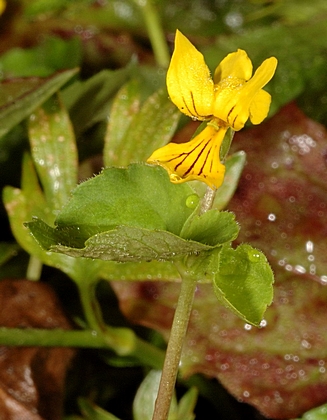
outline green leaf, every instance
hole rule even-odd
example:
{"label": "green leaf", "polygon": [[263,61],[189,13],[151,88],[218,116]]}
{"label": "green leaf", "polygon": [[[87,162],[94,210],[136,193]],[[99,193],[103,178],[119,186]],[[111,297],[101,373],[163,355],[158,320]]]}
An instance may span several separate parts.
{"label": "green leaf", "polygon": [[313,409],[306,412],[301,418],[302,419],[293,419],[296,420],[326,420],[327,416],[327,404],[322,405],[322,406],[314,408]]}
{"label": "green leaf", "polygon": [[245,321],[254,325],[259,326],[267,306],[271,304],[273,296],[273,292],[272,285],[274,280],[272,271],[263,253],[246,244],[242,244],[235,249],[224,245],[219,255],[218,268],[214,278],[214,288],[217,298]]}
{"label": "green leaf", "polygon": [[[157,396],[161,375],[161,371],[151,370],[147,375],[139,387],[134,400],[133,405],[133,416],[134,420],[151,420],[153,415],[154,407]],[[176,419],[177,415],[177,406],[176,397],[174,393],[168,417],[168,420],[172,420]]]}
{"label": "green leaf", "polygon": [[16,255],[19,249],[19,247],[17,244],[0,242],[0,266],[4,264],[11,258]]}
{"label": "green leaf", "polygon": [[214,202],[213,207],[220,210],[226,207],[233,196],[235,192],[239,182],[239,180],[246,162],[246,156],[245,152],[241,151],[228,156],[225,163],[226,169],[224,180],[223,184],[217,191]]}
{"label": "green leaf", "polygon": [[200,216],[193,216],[194,206],[190,205],[188,198],[196,196],[187,184],[176,185],[171,183],[165,170],[160,167],[143,164],[133,164],[126,168],[107,168],[99,175],[79,185],[74,192],[72,198],[59,214],[55,222],[55,229],[39,219],[25,224],[43,248],[71,256],[122,262],[132,262],[158,260],[164,261],[209,250],[226,242],[230,242],[236,238],[239,228],[232,213],[211,210]]}
{"label": "green leaf", "polygon": [[0,84],[0,138],[16,125],[28,116],[39,106],[44,102],[78,72],[78,69],[71,69],[59,72],[47,78],[23,78],[13,79],[5,81]]}
{"label": "green leaf", "polygon": [[0,56],[0,68],[3,78],[24,77],[30,77],[34,76],[41,77],[48,77],[56,71],[64,69],[76,68],[80,65],[82,56],[82,44],[80,38],[76,37],[69,39],[63,39],[59,37],[51,36],[47,36],[36,48],[12,48]]}
{"label": "green leaf", "polygon": [[[130,162],[145,161],[155,149],[162,147],[170,141],[174,133],[181,114],[177,108],[169,99],[166,89],[161,89],[151,95],[144,103],[138,112],[139,103],[138,94],[135,82],[130,82],[118,95],[115,101],[113,108],[106,138],[105,157],[105,161],[106,165],[114,165],[127,166]],[[125,123],[125,128],[120,129]]]}
{"label": "green leaf", "polygon": [[165,230],[178,235],[183,225],[194,210],[186,206],[186,200],[188,196],[195,193],[188,184],[172,184],[165,170],[161,167],[144,164],[132,164],[127,168],[107,168],[99,175],[79,185],[75,190],[69,203],[65,206],[56,219],[57,226],[64,228],[78,228],[80,237],[87,239],[96,233],[108,231],[122,225],[150,229],[156,229]]}
{"label": "green leaf", "polygon": [[50,253],[41,248],[24,225],[25,222],[35,216],[52,223],[54,216],[46,201],[42,191],[39,185],[35,169],[30,156],[26,154],[23,161],[22,182],[22,190],[8,186],[3,189],[3,199],[8,215],[12,232],[16,240],[22,248],[30,254],[38,258],[43,263],[60,269],[75,280],[93,280],[99,276],[97,273],[101,270],[102,261],[82,260],[78,261],[63,254]]}
{"label": "green leaf", "polygon": [[78,404],[83,415],[85,420],[119,420],[119,418],[90,402],[87,399],[83,398],[79,398],[78,400]]}
{"label": "green leaf", "polygon": [[70,115],[75,131],[77,137],[84,131],[96,123],[106,119],[108,116],[113,96],[127,79],[133,68],[132,64],[125,68],[117,70],[104,70],[85,81],[77,81],[62,92],[62,97],[65,104],[69,111]]}
{"label": "green leaf", "polygon": [[184,225],[180,235],[185,239],[189,239],[212,246],[221,245],[227,242],[231,242],[238,237],[239,227],[235,220],[235,214],[228,212],[220,212],[216,209],[212,209],[200,215],[191,216]]}
{"label": "green leaf", "polygon": [[66,255],[55,253],[50,253],[41,248],[26,228],[24,223],[32,218],[33,213],[42,213],[41,200],[39,209],[33,202],[38,200],[38,195],[26,196],[23,191],[12,187],[6,186],[3,192],[3,199],[9,218],[12,232],[20,246],[30,254],[36,257],[45,264],[60,269],[76,281],[94,281],[94,279],[99,277],[99,273],[102,268],[102,261],[95,261],[88,259],[81,259],[77,260]]}
{"label": "green leaf", "polygon": [[54,229],[38,219],[31,222],[24,224],[28,227],[35,238],[44,248],[53,252],[59,252],[74,257],[80,257],[105,260],[111,260],[121,262],[130,262],[160,260],[171,260],[186,255],[198,253],[210,249],[211,247],[197,242],[189,241],[183,239],[167,231],[153,230],[123,226],[117,228],[107,232],[98,233],[87,240],[84,248],[77,248],[81,243],[81,239],[78,235],[78,230],[72,230],[68,228],[58,229]]}
{"label": "green leaf", "polygon": [[180,281],[180,275],[176,267],[172,262],[166,261],[158,261],[154,260],[150,262],[132,262],[123,264],[112,261],[103,261],[102,267],[99,276],[103,279],[111,281],[119,280],[124,281],[140,281],[149,280],[172,281]]}
{"label": "green leaf", "polygon": [[178,410],[177,419],[180,420],[194,420],[195,418],[194,410],[197,402],[198,392],[197,388],[195,387],[191,387],[183,396],[180,400],[178,406]]}
{"label": "green leaf", "polygon": [[41,182],[43,187],[47,203],[52,211],[60,210],[70,197],[71,191],[77,185],[77,165],[78,161],[76,145],[73,130],[66,110],[58,97],[52,97],[40,108],[37,109],[29,118],[29,135],[32,154],[35,165]]}
{"label": "green leaf", "polygon": [[127,149],[133,146],[128,143],[128,138],[126,145],[126,133],[136,113],[138,113],[140,108],[140,86],[138,80],[132,79],[120,89],[115,98],[111,109],[110,118],[105,139],[104,156],[104,162],[106,166],[123,166],[130,163],[129,157],[131,152]]}

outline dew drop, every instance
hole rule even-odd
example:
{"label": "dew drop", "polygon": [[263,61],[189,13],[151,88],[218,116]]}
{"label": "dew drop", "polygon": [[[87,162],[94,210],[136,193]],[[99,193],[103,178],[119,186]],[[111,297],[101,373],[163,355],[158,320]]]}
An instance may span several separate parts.
{"label": "dew drop", "polygon": [[326,275],[322,275],[320,278],[321,284],[323,285],[327,285],[327,276]]}
{"label": "dew drop", "polygon": [[306,340],[305,339],[301,341],[301,346],[305,348],[305,349],[309,349],[311,348],[311,344]]}
{"label": "dew drop", "polygon": [[267,326],[267,322],[264,318],[262,321],[261,319],[260,326],[262,328],[263,328]]}
{"label": "dew drop", "polygon": [[252,262],[260,262],[261,258],[261,257],[260,253],[259,253],[255,251],[253,252],[249,252],[248,255],[248,259]]}
{"label": "dew drop", "polygon": [[313,242],[309,240],[309,241],[306,242],[306,250],[308,253],[312,253],[314,248],[314,244]]}
{"label": "dew drop", "polygon": [[186,202],[186,206],[191,209],[195,209],[199,202],[199,196],[196,194],[191,194],[191,195],[187,197]]}

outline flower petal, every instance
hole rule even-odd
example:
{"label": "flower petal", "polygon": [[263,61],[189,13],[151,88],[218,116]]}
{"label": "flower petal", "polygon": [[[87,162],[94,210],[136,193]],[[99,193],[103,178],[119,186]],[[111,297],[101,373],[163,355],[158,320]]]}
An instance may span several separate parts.
{"label": "flower petal", "polygon": [[203,56],[181,32],[176,30],[175,48],[167,74],[167,85],[168,93],[173,103],[185,114],[199,120],[209,119],[212,114],[212,107],[214,96],[214,85],[208,68],[204,60]]}
{"label": "flower petal", "polygon": [[253,66],[251,61],[247,54],[244,50],[238,49],[237,52],[230,53],[223,59],[217,67],[215,71],[214,78],[214,83],[217,84],[223,79],[230,77],[235,77],[246,81],[250,79],[252,75]]}
{"label": "flower petal", "polygon": [[260,124],[267,116],[269,111],[271,100],[271,95],[267,92],[261,89],[255,96],[250,106],[250,119],[253,125],[254,124]]}
{"label": "flower petal", "polygon": [[220,161],[220,148],[228,127],[223,127],[218,130],[210,125],[206,125],[208,126],[192,140],[187,143],[179,144],[171,143],[157,150],[148,158],[147,162],[161,165],[166,169],[170,176],[171,183],[180,183],[192,180],[199,180],[206,183],[210,187],[214,189],[220,187],[224,179],[225,167]]}
{"label": "flower petal", "polygon": [[274,74],[276,70],[277,64],[277,59],[274,57],[270,57],[263,62],[256,71],[252,78],[247,82],[245,86],[245,90],[249,92],[248,95],[252,97],[270,81]]}
{"label": "flower petal", "polygon": [[[250,115],[250,108],[255,97],[261,90],[271,79],[275,72],[277,64],[277,60],[274,56],[263,62],[261,66],[257,70],[251,79],[243,84],[238,83],[237,79],[230,78],[224,79],[216,86],[216,97],[214,105],[214,116],[224,121],[237,131],[243,128]],[[256,106],[252,109],[251,116],[251,120],[258,121],[269,109],[270,102],[267,104],[267,96],[263,103],[264,109],[258,110],[258,115],[256,115]],[[264,93],[257,99],[262,102]]]}

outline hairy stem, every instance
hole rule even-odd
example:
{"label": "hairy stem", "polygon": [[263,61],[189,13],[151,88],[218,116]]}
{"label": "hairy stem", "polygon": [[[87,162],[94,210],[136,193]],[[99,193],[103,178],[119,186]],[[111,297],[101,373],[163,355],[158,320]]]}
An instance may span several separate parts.
{"label": "hairy stem", "polygon": [[170,336],[166,353],[166,356],[163,369],[153,416],[153,420],[167,420],[171,402],[174,391],[177,374],[181,356],[184,339],[186,335],[188,325],[193,303],[195,288],[196,290],[196,279],[191,277],[185,271],[182,275],[182,280],[180,293],[176,308]]}
{"label": "hairy stem", "polygon": [[208,186],[205,194],[202,200],[200,211],[200,214],[202,214],[206,212],[211,209],[216,195],[216,189],[212,189],[209,187]]}

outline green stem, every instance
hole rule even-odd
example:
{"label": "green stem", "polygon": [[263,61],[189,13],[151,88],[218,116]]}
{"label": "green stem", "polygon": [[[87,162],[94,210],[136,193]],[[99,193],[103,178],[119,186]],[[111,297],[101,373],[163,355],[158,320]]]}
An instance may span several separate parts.
{"label": "green stem", "polygon": [[88,279],[84,279],[86,280],[76,283],[78,287],[85,318],[89,328],[93,329],[95,332],[100,333],[105,332],[106,326],[103,320],[100,306],[96,298],[96,289],[97,281],[88,281]]}
{"label": "green stem", "polygon": [[134,357],[144,365],[150,366],[155,369],[162,369],[164,358],[164,352],[156,347],[136,336],[135,333],[127,328],[108,328],[105,334],[99,334],[92,330],[74,330],[54,329],[12,328],[0,327],[0,345],[9,346],[16,346],[27,347],[31,346],[54,347],[72,347],[83,348],[112,349],[118,354],[125,356]]}
{"label": "green stem", "polygon": [[209,187],[208,186],[205,194],[202,200],[200,211],[200,214],[202,214],[206,212],[211,209],[216,195],[216,189],[212,189]]}
{"label": "green stem", "polygon": [[132,330],[127,328],[119,328],[109,327],[104,323],[100,306],[96,297],[96,289],[97,281],[91,281],[85,280],[77,283],[79,289],[80,297],[84,312],[87,324],[92,330],[93,337],[98,337],[100,341],[105,348],[109,348],[115,351],[119,356],[129,356],[134,357],[144,364],[158,369],[162,368],[164,357],[163,352],[145,341],[138,338]]}
{"label": "green stem", "polygon": [[0,327],[0,344],[7,346],[16,346],[27,347],[31,346],[58,347],[74,347],[97,348],[108,348],[108,347],[102,336],[98,334],[94,334],[94,330],[78,330],[50,329],[18,328],[12,328]]}
{"label": "green stem", "polygon": [[134,0],[141,10],[142,11],[150,41],[151,43],[155,58],[158,65],[167,68],[169,64],[170,58],[169,50],[166,41],[158,13],[151,0]]}
{"label": "green stem", "polygon": [[174,391],[177,374],[181,356],[184,339],[186,335],[188,325],[193,303],[195,289],[197,282],[195,278],[189,276],[187,272],[182,273],[182,280],[180,293],[176,308],[167,349],[164,365],[161,378],[152,420],[167,420],[171,402]]}
{"label": "green stem", "polygon": [[282,0],[275,0],[275,1],[272,5],[260,8],[260,9],[252,13],[249,13],[244,19],[246,23],[265,18],[265,17],[273,15],[274,13],[278,13],[278,9],[280,9],[283,5],[283,4]]}
{"label": "green stem", "polygon": [[27,279],[32,281],[36,281],[40,280],[42,269],[43,264],[42,263],[38,258],[32,255],[31,255],[29,259],[28,267],[27,268],[26,277]]}

